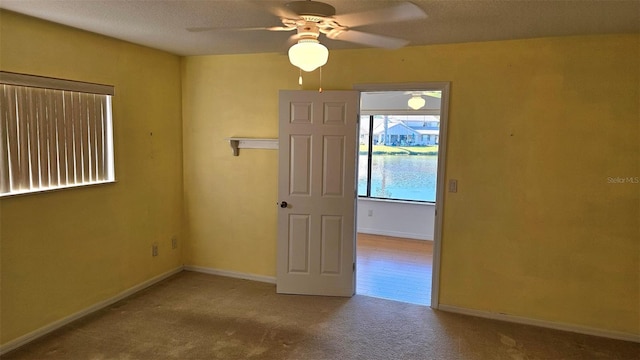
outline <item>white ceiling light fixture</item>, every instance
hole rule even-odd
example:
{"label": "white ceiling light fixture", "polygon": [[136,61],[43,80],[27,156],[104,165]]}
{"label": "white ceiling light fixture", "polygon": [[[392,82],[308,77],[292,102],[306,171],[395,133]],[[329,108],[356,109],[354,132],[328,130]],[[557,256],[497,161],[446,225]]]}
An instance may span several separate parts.
{"label": "white ceiling light fixture", "polygon": [[304,71],[309,72],[313,71],[327,63],[329,54],[328,49],[317,40],[311,39],[304,39],[301,40],[290,48],[288,54],[291,64],[298,67]]}
{"label": "white ceiling light fixture", "polygon": [[420,109],[425,106],[426,102],[424,98],[422,97],[420,93],[414,93],[410,99],[408,100],[407,104],[411,109],[416,110]]}
{"label": "white ceiling light fixture", "polygon": [[313,71],[327,63],[329,53],[327,48],[317,40],[320,34],[319,20],[324,16],[330,17],[335,15],[335,8],[330,5],[313,1],[297,1],[285,5],[286,11],[291,13],[291,15],[300,17],[296,20],[290,20],[283,19],[283,24],[290,27],[294,26],[297,30],[297,34],[292,36],[293,39],[298,39],[297,43],[290,48],[288,52],[290,63],[304,71],[309,72]]}
{"label": "white ceiling light fixture", "polygon": [[313,71],[327,63],[329,54],[328,49],[317,40],[315,39],[303,39],[289,49],[288,54],[291,64],[298,67],[304,71],[309,72]]}

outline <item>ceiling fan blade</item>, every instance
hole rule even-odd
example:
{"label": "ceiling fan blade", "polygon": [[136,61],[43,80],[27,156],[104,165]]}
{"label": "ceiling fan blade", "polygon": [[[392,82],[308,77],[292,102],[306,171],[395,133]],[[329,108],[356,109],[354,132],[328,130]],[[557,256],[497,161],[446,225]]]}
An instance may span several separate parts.
{"label": "ceiling fan blade", "polygon": [[348,30],[338,34],[338,35],[330,37],[331,39],[347,41],[349,42],[381,48],[394,49],[400,48],[408,44],[409,41],[402,39],[384,36],[353,30]]}
{"label": "ceiling fan blade", "polygon": [[427,17],[426,13],[418,6],[410,2],[404,2],[394,6],[357,13],[338,15],[333,16],[339,24],[353,28],[355,27],[372,24],[395,22],[422,19]]}
{"label": "ceiling fan blade", "polygon": [[287,31],[294,30],[294,27],[289,27],[278,26],[274,27],[257,27],[235,28],[230,28],[208,27],[193,27],[185,29],[190,32],[195,32],[218,31],[222,31],[220,32],[227,31],[231,32],[234,31],[254,31],[258,30],[277,31]]}

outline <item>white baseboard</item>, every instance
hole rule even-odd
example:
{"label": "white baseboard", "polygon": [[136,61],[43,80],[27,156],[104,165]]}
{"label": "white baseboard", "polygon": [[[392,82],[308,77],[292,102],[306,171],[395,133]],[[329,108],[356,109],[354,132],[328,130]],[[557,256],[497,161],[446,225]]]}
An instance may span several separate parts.
{"label": "white baseboard", "polygon": [[620,332],[600,329],[582,326],[548,321],[529,318],[499,313],[495,313],[472,309],[440,304],[437,308],[437,310],[473,316],[490,319],[516,323],[541,327],[564,331],[577,333],[620,340],[635,342],[640,342],[640,335],[631,333]]}
{"label": "white baseboard", "polygon": [[369,228],[358,228],[357,231],[359,233],[363,233],[377,235],[405,238],[420,240],[434,241],[433,236],[427,236],[423,234],[419,234],[406,232],[394,231],[384,230]]}
{"label": "white baseboard", "polygon": [[68,324],[83,317],[107,307],[127,297],[159,282],[173,275],[183,271],[183,266],[174,269],[159,275],[126,290],[108,299],[104,300],[71,315],[56,321],[6,343],[0,346],[0,355],[4,354],[28,343]]}
{"label": "white baseboard", "polygon": [[277,282],[275,277],[244,273],[232,271],[210,268],[198,266],[189,265],[185,265],[183,270],[222,276],[242,279],[274,284]]}

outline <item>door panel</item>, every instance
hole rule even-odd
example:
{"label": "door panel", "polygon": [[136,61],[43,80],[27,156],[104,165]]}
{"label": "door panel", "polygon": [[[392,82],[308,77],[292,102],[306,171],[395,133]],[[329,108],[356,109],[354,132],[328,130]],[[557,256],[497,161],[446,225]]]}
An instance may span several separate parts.
{"label": "door panel", "polygon": [[325,196],[333,196],[340,197],[344,196],[344,170],[345,145],[345,136],[326,136],[322,139],[324,140],[323,149],[323,190],[322,194]]}
{"label": "door panel", "polygon": [[309,263],[310,221],[310,217],[307,215],[295,215],[289,215],[289,225],[290,227],[288,235],[289,236],[288,243],[289,247],[288,252],[288,271],[291,273],[309,273]]}
{"label": "door panel", "polygon": [[352,296],[355,288],[355,231],[357,132],[359,93],[354,91],[280,91],[279,160],[279,201],[288,205],[279,208],[278,229],[277,292],[282,293],[321,295]]}
{"label": "door panel", "polygon": [[290,195],[311,195],[311,136],[301,135],[292,135],[290,138],[290,164],[289,177],[291,190]]}
{"label": "door panel", "polygon": [[322,216],[322,260],[321,273],[336,275],[342,273],[342,253],[341,251],[344,240],[342,234],[342,224],[343,218],[340,216]]}

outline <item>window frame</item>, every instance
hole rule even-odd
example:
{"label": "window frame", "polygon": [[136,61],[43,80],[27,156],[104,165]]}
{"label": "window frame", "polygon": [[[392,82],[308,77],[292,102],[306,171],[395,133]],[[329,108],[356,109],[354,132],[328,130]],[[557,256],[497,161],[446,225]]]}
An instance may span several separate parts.
{"label": "window frame", "polygon": [[[0,71],[0,81],[2,101],[6,107],[0,114],[0,182],[0,198],[115,182],[112,105],[112,98],[115,94],[114,86],[40,76]],[[69,147],[73,147],[73,157],[69,159],[68,152]],[[73,178],[69,173],[68,168],[73,168]],[[71,127],[74,135],[69,136]],[[66,176],[57,175],[64,171]]]}
{"label": "window frame", "polygon": [[[436,204],[436,199],[432,201],[428,200],[408,199],[400,198],[371,196],[372,179],[373,157],[373,145],[374,137],[372,136],[374,131],[374,119],[375,115],[383,115],[384,112],[368,111],[362,111],[359,118],[359,124],[361,128],[363,125],[362,120],[364,116],[368,116],[368,132],[367,155],[367,173],[366,190],[365,195],[360,195],[359,187],[357,187],[356,191],[358,199],[370,199],[382,201],[397,202],[404,202],[424,204]],[[404,113],[401,111],[385,111],[384,115],[395,116],[397,112],[406,115],[426,115],[426,113],[419,114],[415,113]],[[434,191],[437,199],[437,182]],[[438,175],[438,170],[436,169],[435,178],[437,181]],[[441,111],[438,111],[437,116],[440,116]],[[430,115],[435,115],[437,114],[429,112]],[[361,134],[357,135],[360,139]],[[357,154],[361,154],[359,150]]]}

